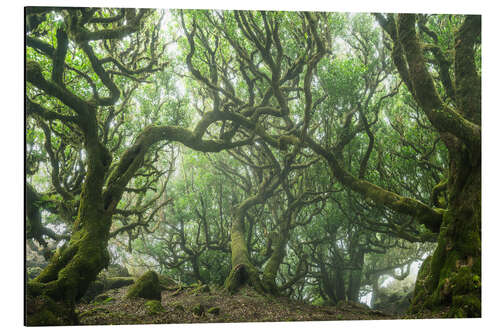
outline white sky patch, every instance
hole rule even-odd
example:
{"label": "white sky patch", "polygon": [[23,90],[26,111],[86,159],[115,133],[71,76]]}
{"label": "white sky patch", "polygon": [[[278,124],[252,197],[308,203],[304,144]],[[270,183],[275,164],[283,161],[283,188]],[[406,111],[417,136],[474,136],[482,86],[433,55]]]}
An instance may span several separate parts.
{"label": "white sky patch", "polygon": [[[174,24],[175,18],[174,18],[170,9],[164,9],[165,13],[161,25],[162,31],[167,41],[166,51],[168,59],[174,59],[180,57],[182,53],[178,45],[177,40],[185,35],[179,24],[176,30]],[[174,84],[178,93],[181,97],[185,97],[187,88],[184,80],[176,79]],[[177,67],[176,71],[178,74],[184,74],[187,72],[187,68],[184,64],[183,66]],[[181,70],[181,73],[177,70]]]}

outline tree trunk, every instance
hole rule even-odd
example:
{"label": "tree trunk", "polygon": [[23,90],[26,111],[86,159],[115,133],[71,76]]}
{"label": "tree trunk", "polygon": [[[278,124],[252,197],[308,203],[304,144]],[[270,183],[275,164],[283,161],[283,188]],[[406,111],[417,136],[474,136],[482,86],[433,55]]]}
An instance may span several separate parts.
{"label": "tree trunk", "polygon": [[[481,35],[481,15],[468,15],[455,33],[455,43],[453,52],[454,68],[454,87],[449,80],[443,81],[455,103],[443,102],[444,98],[436,87],[435,80],[427,69],[428,65],[422,49],[423,42],[416,31],[417,16],[413,14],[399,14],[397,19],[393,16],[384,17],[376,14],[381,25],[394,41],[393,60],[406,85],[434,128],[438,131],[449,152],[449,162],[447,193],[449,198],[447,208],[443,213],[439,231],[438,245],[431,259],[426,260],[419,273],[410,311],[417,312],[423,308],[438,309],[449,307],[447,311],[449,317],[481,317],[481,74],[476,65]],[[447,72],[447,64],[436,64]],[[455,108],[449,105],[455,104]]]}
{"label": "tree trunk", "polygon": [[243,207],[245,202],[237,208],[234,214],[231,230],[231,253],[232,269],[224,284],[225,289],[232,293],[236,292],[241,287],[247,283],[260,293],[265,293],[265,290],[260,280],[258,269],[251,263],[246,242],[244,227],[244,215],[242,207]]}
{"label": "tree trunk", "polygon": [[263,202],[270,197],[275,189],[279,184],[279,178],[276,177],[263,180],[259,187],[259,191],[254,195],[249,197],[234,208],[231,229],[231,237],[232,269],[224,284],[225,289],[232,293],[236,292],[242,285],[249,284],[258,292],[262,294],[270,292],[264,286],[259,276],[259,270],[251,263],[245,235],[245,216],[247,211],[252,207]]}
{"label": "tree trunk", "polygon": [[85,293],[91,282],[95,280],[99,272],[108,265],[109,259],[107,247],[111,217],[105,213],[103,207],[97,208],[94,203],[90,204],[83,204],[76,222],[77,227],[73,233],[68,245],[58,250],[53,256],[49,264],[36,279],[27,284],[27,325],[31,326],[46,325],[68,325],[77,324],[77,319],[74,313],[74,305]]}
{"label": "tree trunk", "polygon": [[410,310],[417,313],[424,307],[432,309],[443,306],[449,306],[448,316],[453,317],[481,317],[481,311],[481,172],[480,151],[473,154],[463,151],[454,153],[451,157],[450,172],[448,182],[448,189],[449,199],[448,208],[445,212],[436,250],[430,259],[422,267],[417,280],[414,299]]}
{"label": "tree trunk", "polygon": [[274,295],[278,294],[278,288],[276,282],[276,277],[280,266],[286,254],[286,245],[289,239],[289,229],[285,227],[280,230],[281,231],[274,243],[272,255],[264,268],[262,282],[264,286],[267,291]]}
{"label": "tree trunk", "polygon": [[336,292],[335,293],[337,298],[337,302],[346,300],[346,296],[345,279],[344,280],[345,271],[342,269],[338,269],[340,270],[335,270],[335,288]]}
{"label": "tree trunk", "polygon": [[112,213],[104,205],[102,195],[104,176],[109,166],[109,159],[101,145],[96,141],[96,137],[87,137],[86,148],[88,159],[87,165],[88,170],[81,194],[80,204],[70,240],[67,245],[61,248],[53,255],[49,264],[40,274],[37,278],[27,284],[27,314],[26,322],[28,326],[49,325],[71,325],[77,323],[77,318],[74,312],[74,305],[86,292],[91,282],[95,280],[99,272],[109,264],[109,256],[107,249]]}
{"label": "tree trunk", "polygon": [[370,308],[374,309],[373,308],[374,306],[379,293],[379,281],[380,275],[376,274],[377,275],[372,276],[371,280],[372,292],[372,296],[370,300]]}
{"label": "tree trunk", "polygon": [[350,270],[349,275],[347,296],[348,300],[356,302],[360,301],[359,300],[359,292],[361,287],[362,273],[362,269],[364,261],[364,252],[358,252],[353,263],[355,267],[359,267],[359,269],[354,269]]}

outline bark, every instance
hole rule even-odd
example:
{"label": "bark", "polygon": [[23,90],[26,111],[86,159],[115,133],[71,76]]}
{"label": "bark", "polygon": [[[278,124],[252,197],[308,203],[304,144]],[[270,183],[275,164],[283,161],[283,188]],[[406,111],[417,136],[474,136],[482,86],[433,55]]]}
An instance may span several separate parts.
{"label": "bark", "polygon": [[244,216],[242,213],[241,207],[239,207],[234,214],[231,230],[231,257],[232,269],[224,284],[226,290],[232,293],[236,292],[241,287],[246,284],[250,285],[257,291],[261,293],[265,293],[265,290],[260,279],[258,269],[251,263],[246,240],[244,228]]}
{"label": "bark", "polygon": [[275,241],[274,249],[269,260],[265,265],[262,280],[262,282],[266,290],[273,294],[278,294],[278,287],[276,283],[276,279],[279,268],[286,254],[285,249],[289,239],[289,228],[283,228]]}
{"label": "bark", "polygon": [[44,325],[66,325],[77,324],[77,318],[74,314],[74,305],[85,293],[89,286],[96,278],[99,272],[108,265],[109,261],[107,246],[111,221],[111,215],[105,211],[101,194],[101,190],[104,180],[104,174],[107,167],[102,161],[97,142],[88,142],[87,150],[89,154],[88,172],[82,192],[79,210],[74,226],[73,233],[67,245],[56,252],[49,264],[40,274],[37,278],[27,284],[27,324],[31,326]]}
{"label": "bark", "polygon": [[451,163],[448,190],[450,197],[449,206],[445,213],[437,247],[426,267],[422,267],[417,280],[414,297],[410,311],[417,312],[424,308],[437,309],[443,306],[449,307],[448,316],[453,317],[481,317],[481,311],[481,174],[480,162],[473,163],[468,159],[469,153],[464,153],[462,158]]}
{"label": "bark", "polygon": [[474,46],[479,40],[481,32],[481,16],[467,16],[455,37],[455,84],[457,88],[457,110],[452,110],[442,102],[435,87],[433,80],[426,67],[422,51],[416,35],[414,15],[398,15],[398,37],[403,47],[412,83],[414,97],[432,124],[439,132],[448,149],[450,162],[449,166],[447,187],[448,205],[444,212],[436,250],[419,275],[412,304],[411,311],[418,311],[424,308],[437,309],[448,308],[447,314],[451,317],[481,317],[481,125],[481,97],[480,78],[474,63]]}
{"label": "bark", "polygon": [[249,208],[263,202],[270,197],[278,185],[280,181],[278,177],[264,180],[260,185],[258,192],[235,207],[233,214],[231,230],[231,255],[232,269],[224,284],[225,289],[232,293],[236,292],[239,288],[246,284],[252,286],[258,293],[269,293],[269,291],[263,284],[259,275],[259,270],[251,263],[245,235],[245,215]]}
{"label": "bark", "polygon": [[353,267],[360,267],[355,269],[351,269],[349,273],[348,286],[347,295],[347,299],[355,302],[359,302],[359,292],[361,287],[362,277],[362,269],[364,262],[364,253],[361,251],[355,254],[353,262]]}

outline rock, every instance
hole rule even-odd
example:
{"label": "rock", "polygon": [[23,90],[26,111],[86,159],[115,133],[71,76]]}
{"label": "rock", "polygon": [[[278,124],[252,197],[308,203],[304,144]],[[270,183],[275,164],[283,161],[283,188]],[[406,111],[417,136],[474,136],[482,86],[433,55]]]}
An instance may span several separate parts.
{"label": "rock", "polygon": [[399,291],[394,293],[388,293],[380,292],[377,298],[373,307],[374,310],[378,310],[386,313],[393,314],[405,314],[409,307],[411,302],[412,292]]}
{"label": "rock", "polygon": [[137,280],[129,289],[126,296],[128,298],[141,297],[147,299],[157,300],[161,300],[161,289],[157,273],[153,271],[148,271]]}
{"label": "rock", "polygon": [[161,302],[157,300],[150,300],[145,302],[145,305],[147,313],[151,315],[156,315],[165,312],[165,310],[161,304]]}

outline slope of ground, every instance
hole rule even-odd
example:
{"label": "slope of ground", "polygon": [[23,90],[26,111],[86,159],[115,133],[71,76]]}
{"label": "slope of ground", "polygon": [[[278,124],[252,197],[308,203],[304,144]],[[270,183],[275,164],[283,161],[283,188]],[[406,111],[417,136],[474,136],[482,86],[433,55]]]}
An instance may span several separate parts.
{"label": "slope of ground", "polygon": [[131,299],[125,298],[127,287],[110,290],[96,298],[92,304],[79,304],[77,309],[81,325],[134,324],[200,323],[219,322],[261,322],[284,321],[316,321],[393,319],[402,318],[371,310],[363,305],[352,303],[345,303],[339,306],[316,306],[295,301],[282,297],[275,298],[262,296],[250,289],[243,289],[235,295],[230,295],[223,291],[210,289],[206,286],[194,286],[190,287],[172,287],[162,292],[161,307],[159,302],[145,300],[141,298]]}

